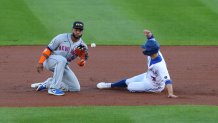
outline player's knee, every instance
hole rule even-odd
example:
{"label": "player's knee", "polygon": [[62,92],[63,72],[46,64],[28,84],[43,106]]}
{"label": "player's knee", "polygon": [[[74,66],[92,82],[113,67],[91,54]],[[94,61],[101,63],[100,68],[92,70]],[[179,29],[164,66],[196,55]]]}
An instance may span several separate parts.
{"label": "player's knee", "polygon": [[78,85],[75,89],[76,91],[80,91],[80,85]]}
{"label": "player's knee", "polygon": [[129,92],[143,92],[144,91],[140,86],[135,83],[130,83],[127,88]]}
{"label": "player's knee", "polygon": [[60,60],[60,62],[64,63],[68,63],[67,62],[66,58],[64,58]]}
{"label": "player's knee", "polygon": [[80,91],[80,87],[77,88],[73,90],[76,92],[79,92]]}
{"label": "player's knee", "polygon": [[127,90],[130,92],[135,92],[134,89],[130,83],[127,87]]}
{"label": "player's knee", "polygon": [[60,56],[58,60],[59,65],[60,64],[64,64],[64,66],[67,62],[67,59],[61,56]]}
{"label": "player's knee", "polygon": [[79,92],[80,91],[80,87],[76,87],[78,88],[74,88],[69,91],[75,92]]}
{"label": "player's knee", "polygon": [[73,87],[69,88],[69,91],[74,92],[79,92],[80,90],[80,86],[76,86],[78,87]]}

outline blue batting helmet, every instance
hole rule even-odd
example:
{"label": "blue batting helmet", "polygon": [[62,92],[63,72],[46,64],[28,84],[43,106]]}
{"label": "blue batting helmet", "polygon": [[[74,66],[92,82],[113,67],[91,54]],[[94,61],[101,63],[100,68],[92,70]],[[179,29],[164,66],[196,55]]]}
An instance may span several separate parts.
{"label": "blue batting helmet", "polygon": [[144,56],[145,55],[151,56],[153,54],[159,53],[158,52],[160,48],[160,46],[158,42],[154,40],[148,40],[145,44],[145,45],[140,46],[144,49],[145,49],[143,52]]}

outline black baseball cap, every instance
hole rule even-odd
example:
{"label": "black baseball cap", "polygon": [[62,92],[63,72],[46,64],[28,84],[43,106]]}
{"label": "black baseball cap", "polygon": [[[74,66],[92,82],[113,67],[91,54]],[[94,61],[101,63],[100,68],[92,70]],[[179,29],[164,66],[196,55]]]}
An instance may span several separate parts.
{"label": "black baseball cap", "polygon": [[80,21],[75,21],[73,24],[73,28],[76,29],[78,29],[83,30],[84,26],[84,23]]}

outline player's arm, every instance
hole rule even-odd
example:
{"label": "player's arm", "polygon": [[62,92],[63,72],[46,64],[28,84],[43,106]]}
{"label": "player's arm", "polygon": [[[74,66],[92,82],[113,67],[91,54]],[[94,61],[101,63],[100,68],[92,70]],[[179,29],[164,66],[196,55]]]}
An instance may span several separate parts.
{"label": "player's arm", "polygon": [[178,98],[176,97],[178,96],[174,95],[173,90],[172,81],[170,80],[168,80],[165,82],[168,93],[168,97],[171,98]]}
{"label": "player's arm", "polygon": [[159,68],[158,74],[159,74],[161,78],[165,83],[166,88],[168,92],[168,97],[171,98],[175,98],[178,96],[174,95],[173,90],[173,85],[172,81],[169,76],[167,70],[166,70],[163,68]]}
{"label": "player's arm", "polygon": [[45,51],[43,51],[38,63],[37,68],[37,72],[39,72],[39,73],[43,71],[43,63],[51,54],[51,49],[48,47],[43,50]]}
{"label": "player's arm", "polygon": [[64,36],[61,34],[59,35],[58,35],[52,39],[50,43],[49,43],[47,48],[43,49],[45,50],[43,51],[38,63],[37,67],[37,71],[40,73],[42,70],[43,72],[43,63],[51,54],[51,52],[58,48],[61,42],[62,42],[61,38]]}

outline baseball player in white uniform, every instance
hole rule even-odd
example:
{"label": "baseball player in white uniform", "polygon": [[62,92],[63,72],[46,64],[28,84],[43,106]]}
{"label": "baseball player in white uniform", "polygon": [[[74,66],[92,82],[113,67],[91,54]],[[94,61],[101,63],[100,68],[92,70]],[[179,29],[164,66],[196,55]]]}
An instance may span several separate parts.
{"label": "baseball player in white uniform", "polygon": [[40,74],[43,70],[43,67],[47,69],[48,70],[53,72],[53,77],[48,78],[45,82],[39,83],[35,83],[31,85],[32,88],[36,88],[37,91],[42,91],[40,90],[48,89],[48,93],[54,95],[64,95],[64,91],[80,91],[80,85],[78,80],[74,73],[69,67],[68,65],[70,61],[74,60],[75,58],[79,57],[78,65],[82,67],[83,66],[84,66],[86,61],[88,57],[88,48],[84,41],[81,39],[84,27],[84,26],[83,22],[77,21],[73,23],[72,33],[66,33],[57,35],[49,44],[45,49],[42,54],[42,57],[41,55],[37,68],[37,70]]}
{"label": "baseball player in white uniform", "polygon": [[173,94],[172,79],[171,81],[170,76],[167,69],[166,63],[160,51],[159,52],[160,46],[156,40],[155,39],[152,33],[148,30],[144,30],[144,35],[146,36],[147,40],[144,46],[143,44],[142,47],[144,49],[143,54],[147,56],[148,62],[148,68],[147,72],[140,74],[128,79],[121,80],[117,82],[111,83],[101,82],[97,84],[97,88],[102,89],[106,88],[125,87],[131,92],[153,92],[157,93],[163,91],[165,87],[165,85],[168,91],[168,97],[171,98],[176,98],[177,96]]}

